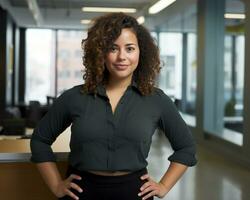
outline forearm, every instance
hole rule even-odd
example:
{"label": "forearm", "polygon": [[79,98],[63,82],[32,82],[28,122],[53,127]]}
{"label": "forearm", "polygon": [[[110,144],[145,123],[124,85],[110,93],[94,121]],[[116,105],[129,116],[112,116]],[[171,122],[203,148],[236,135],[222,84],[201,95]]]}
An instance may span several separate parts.
{"label": "forearm", "polygon": [[173,162],[171,162],[169,167],[168,169],[162,178],[161,177],[160,183],[163,184],[167,191],[168,193],[171,189],[181,177],[188,167],[185,165],[179,163]]}
{"label": "forearm", "polygon": [[56,189],[58,185],[62,180],[61,176],[58,170],[57,166],[55,162],[42,162],[44,163],[39,163],[38,162],[37,167],[41,175],[45,182],[53,193],[55,194],[56,193]]}

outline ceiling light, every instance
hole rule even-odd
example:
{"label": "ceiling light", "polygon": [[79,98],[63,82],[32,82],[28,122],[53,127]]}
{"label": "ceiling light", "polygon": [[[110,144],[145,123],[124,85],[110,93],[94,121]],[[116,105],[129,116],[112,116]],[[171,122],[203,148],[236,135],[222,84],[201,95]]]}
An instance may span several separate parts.
{"label": "ceiling light", "polygon": [[81,22],[80,20],[81,24],[89,24],[93,21],[89,20],[81,20]]}
{"label": "ceiling light", "polygon": [[228,13],[224,14],[224,17],[228,19],[245,19],[245,14],[237,14],[231,13]]}
{"label": "ceiling light", "polygon": [[118,12],[131,13],[135,13],[136,11],[136,9],[132,8],[118,8],[102,7],[84,7],[83,6],[82,11],[87,12]]}
{"label": "ceiling light", "polygon": [[143,24],[145,21],[145,20],[144,16],[141,16],[137,18],[137,20],[139,24]]}
{"label": "ceiling light", "polygon": [[148,12],[151,14],[155,14],[159,12],[170,5],[171,4],[175,2],[177,0],[161,0],[157,2],[155,4],[149,8]]}
{"label": "ceiling light", "polygon": [[42,24],[43,22],[43,17],[40,10],[39,6],[37,2],[37,0],[26,0],[26,1],[28,5],[28,7],[32,14],[35,21],[38,26]]}

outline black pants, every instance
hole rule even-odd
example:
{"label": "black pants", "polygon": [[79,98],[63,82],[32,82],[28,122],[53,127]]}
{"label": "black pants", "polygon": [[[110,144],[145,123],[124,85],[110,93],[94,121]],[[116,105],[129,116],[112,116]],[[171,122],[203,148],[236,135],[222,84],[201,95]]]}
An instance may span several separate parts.
{"label": "black pants", "polygon": [[[77,174],[83,178],[79,180],[74,179],[73,182],[79,185],[83,190],[82,194],[74,189],[70,190],[79,197],[79,200],[141,200],[143,196],[139,197],[140,187],[148,180],[141,180],[140,177],[148,172],[146,168],[133,172],[127,175],[115,176],[105,176],[97,175],[84,171],[80,171],[76,170],[71,167],[70,166],[67,172],[67,177],[71,174]],[[59,200],[72,200],[72,198],[68,196],[63,197]],[[147,200],[153,200],[153,197],[152,197]]]}

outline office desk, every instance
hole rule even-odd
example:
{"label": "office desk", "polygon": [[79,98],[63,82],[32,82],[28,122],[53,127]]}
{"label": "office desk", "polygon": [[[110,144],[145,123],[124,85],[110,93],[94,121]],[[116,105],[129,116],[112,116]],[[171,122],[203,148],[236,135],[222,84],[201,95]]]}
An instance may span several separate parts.
{"label": "office desk", "polygon": [[[14,139],[15,135],[10,137],[1,137],[0,142],[0,199],[17,200],[55,200],[57,199],[49,190],[43,181],[35,165],[29,161],[31,155],[30,148],[30,139]],[[62,177],[64,177],[68,165],[67,161],[67,157],[69,152],[70,128],[68,128],[60,135],[52,146],[53,151],[54,151],[57,158],[57,165]]]}
{"label": "office desk", "polygon": [[[31,156],[30,145],[30,139],[14,139],[19,137],[20,136],[3,137],[3,135],[1,140],[0,138],[0,163],[9,162],[29,162],[30,156]],[[65,161],[67,158],[69,150],[70,151],[69,147],[70,135],[70,128],[68,128],[59,136],[52,146],[53,151],[54,151],[56,156],[59,161]]]}

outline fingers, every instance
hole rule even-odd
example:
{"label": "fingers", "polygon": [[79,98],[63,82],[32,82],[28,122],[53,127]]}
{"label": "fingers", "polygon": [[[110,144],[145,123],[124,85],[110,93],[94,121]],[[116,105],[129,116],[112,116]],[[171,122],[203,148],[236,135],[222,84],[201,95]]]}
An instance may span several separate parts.
{"label": "fingers", "polygon": [[78,198],[73,192],[71,192],[68,188],[65,193],[67,193],[65,194],[76,200],[79,200],[79,196]]}
{"label": "fingers", "polygon": [[68,178],[68,179],[70,182],[74,179],[81,180],[82,179],[81,176],[79,176],[75,174],[71,174]]}
{"label": "fingers", "polygon": [[155,191],[153,191],[151,192],[142,198],[142,200],[145,200],[155,195],[156,195]]}
{"label": "fingers", "polygon": [[151,183],[147,182],[149,183],[145,186],[141,187],[141,192],[137,194],[139,195],[137,196],[142,196],[147,193],[150,192],[152,192],[148,194],[142,198],[143,200],[149,197],[148,195],[155,191],[156,189],[157,191],[157,189],[153,183]]}
{"label": "fingers", "polygon": [[151,182],[149,181],[147,182],[142,185],[140,189],[141,191],[145,189],[146,188],[151,185]]}
{"label": "fingers", "polygon": [[142,176],[141,177],[142,180],[149,179],[150,179],[150,178],[149,174],[146,174]]}
{"label": "fingers", "polygon": [[84,192],[83,191],[78,185],[72,182],[70,183],[70,187],[76,190],[80,193]]}
{"label": "fingers", "polygon": [[80,193],[83,191],[82,188],[81,188],[76,184],[73,182],[74,179],[79,180],[83,179],[79,176],[74,174],[72,174],[68,177],[67,182],[68,180],[68,185],[69,187],[74,189],[78,191]]}
{"label": "fingers", "polygon": [[71,174],[67,179],[68,184],[66,185],[68,185],[65,192],[66,194],[67,195],[76,200],[77,200],[80,198],[78,197],[70,190],[71,188],[79,192],[80,193],[84,192],[83,191],[82,188],[78,185],[76,183],[72,182],[74,179],[79,180],[83,179],[79,176],[75,174]]}
{"label": "fingers", "polygon": [[138,196],[143,196],[142,200],[145,200],[153,196],[158,196],[160,192],[160,188],[158,183],[157,183],[153,180],[150,178],[149,174],[146,174],[140,177],[142,178],[140,179],[145,180],[149,180],[141,186],[141,189],[140,187],[141,192],[138,193]]}

